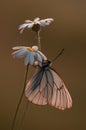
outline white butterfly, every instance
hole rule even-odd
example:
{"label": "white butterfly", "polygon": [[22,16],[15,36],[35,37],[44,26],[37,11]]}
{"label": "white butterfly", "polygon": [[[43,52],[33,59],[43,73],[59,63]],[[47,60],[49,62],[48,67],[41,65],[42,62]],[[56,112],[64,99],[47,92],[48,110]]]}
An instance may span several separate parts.
{"label": "white butterfly", "polygon": [[56,71],[50,67],[50,64],[51,62],[47,60],[46,62],[43,62],[41,67],[37,67],[37,69],[34,75],[31,79],[32,80],[28,81],[27,86],[26,84],[25,94],[28,100],[35,104],[41,105],[45,105],[48,104],[55,107],[56,108],[63,110],[67,108],[73,107],[72,106],[72,99],[68,91],[64,82]]}

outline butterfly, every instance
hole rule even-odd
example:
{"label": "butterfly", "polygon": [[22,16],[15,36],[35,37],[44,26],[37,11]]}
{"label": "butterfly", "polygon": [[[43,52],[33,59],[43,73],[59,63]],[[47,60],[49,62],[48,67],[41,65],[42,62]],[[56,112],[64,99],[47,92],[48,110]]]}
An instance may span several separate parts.
{"label": "butterfly", "polygon": [[40,67],[41,66],[36,67],[36,71],[34,75],[32,77],[27,83],[25,91],[25,95],[29,101],[35,104],[40,105],[47,105],[47,104],[59,109],[63,110],[67,108],[71,108],[72,106],[72,99],[68,90],[64,82],[60,76],[54,69],[50,67],[51,61],[47,60],[43,62],[42,61],[42,66]]}

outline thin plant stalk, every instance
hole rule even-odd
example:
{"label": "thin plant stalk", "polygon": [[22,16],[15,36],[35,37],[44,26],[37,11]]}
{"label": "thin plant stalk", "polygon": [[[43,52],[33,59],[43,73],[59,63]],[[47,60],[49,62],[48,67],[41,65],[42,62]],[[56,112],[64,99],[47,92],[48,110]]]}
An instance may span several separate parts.
{"label": "thin plant stalk", "polygon": [[22,91],[21,96],[18,103],[14,116],[12,124],[11,130],[14,130],[15,125],[18,112],[23,98],[26,85],[26,83],[28,75],[29,63],[26,67],[25,77],[23,90]]}
{"label": "thin plant stalk", "polygon": [[39,49],[40,50],[41,50],[41,46],[40,35],[40,31],[37,31],[36,33],[37,37],[37,41]]}
{"label": "thin plant stalk", "polygon": [[25,107],[25,110],[24,110],[22,118],[20,122],[19,129],[20,130],[24,129],[23,128],[24,122],[27,112],[28,108],[28,104],[29,104],[27,100]]}

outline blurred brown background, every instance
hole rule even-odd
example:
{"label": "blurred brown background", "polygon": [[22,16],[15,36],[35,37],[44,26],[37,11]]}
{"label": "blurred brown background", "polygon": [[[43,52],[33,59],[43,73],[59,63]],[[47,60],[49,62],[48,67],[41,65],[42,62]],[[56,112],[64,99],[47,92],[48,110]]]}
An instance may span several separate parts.
{"label": "blurred brown background", "polygon": [[[23,128],[20,130],[35,130],[33,129],[40,130],[63,130],[61,129],[68,130],[86,130],[86,1],[84,0],[26,0],[1,0],[0,3],[0,60],[0,117],[0,130],[10,130],[14,113],[23,87],[24,75],[25,71],[25,67],[22,60],[14,59],[11,55],[13,46],[21,45],[30,46],[36,44],[36,40],[34,32],[30,30],[25,30],[23,34],[21,35],[18,30],[18,26],[24,22],[24,20],[29,19],[33,20],[35,17],[39,17],[42,19],[50,17],[54,18],[55,21],[49,26],[42,29],[41,35],[42,51],[46,54],[48,58],[52,60],[60,49],[65,48],[64,54],[56,61],[53,64],[53,66],[57,72],[58,72],[62,75],[63,79],[66,83],[71,94],[73,99],[73,107],[69,110],[61,111],[52,107],[48,106],[41,107],[30,103],[27,112],[24,122]],[[23,111],[24,112],[26,100],[24,98],[18,118],[18,125],[21,119]],[[33,74],[32,70],[30,70],[30,74]],[[15,130],[19,130],[17,125]]]}

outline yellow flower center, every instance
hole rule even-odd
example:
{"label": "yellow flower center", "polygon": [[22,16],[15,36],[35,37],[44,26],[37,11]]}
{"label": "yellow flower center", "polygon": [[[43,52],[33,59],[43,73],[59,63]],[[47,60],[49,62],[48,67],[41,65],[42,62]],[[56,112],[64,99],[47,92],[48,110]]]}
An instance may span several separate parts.
{"label": "yellow flower center", "polygon": [[30,47],[29,47],[26,49],[32,52],[36,52],[38,51]]}

